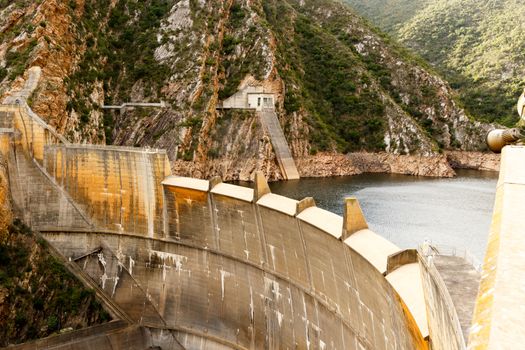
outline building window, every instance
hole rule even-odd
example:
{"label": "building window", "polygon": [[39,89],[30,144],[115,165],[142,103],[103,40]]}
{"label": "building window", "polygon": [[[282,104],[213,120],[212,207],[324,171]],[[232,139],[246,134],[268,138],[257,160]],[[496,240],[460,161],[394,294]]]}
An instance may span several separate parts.
{"label": "building window", "polygon": [[261,99],[262,98],[258,97],[257,104],[258,107],[262,106],[261,105]]}

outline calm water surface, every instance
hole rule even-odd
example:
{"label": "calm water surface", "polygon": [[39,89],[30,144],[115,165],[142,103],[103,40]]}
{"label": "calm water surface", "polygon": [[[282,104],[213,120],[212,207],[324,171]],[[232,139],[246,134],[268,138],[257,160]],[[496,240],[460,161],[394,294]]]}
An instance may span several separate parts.
{"label": "calm water surface", "polygon": [[450,179],[439,179],[389,174],[365,174],[356,176],[312,179],[303,179],[296,181],[270,183],[272,192],[296,199],[301,199],[308,196],[315,197],[317,206],[342,215],[344,197],[353,196],[358,198],[371,229],[387,238],[402,248],[413,248],[427,239],[440,246],[451,246],[467,250],[481,261],[484,255],[491,219],[498,173],[494,172],[485,172],[460,170],[457,177]]}

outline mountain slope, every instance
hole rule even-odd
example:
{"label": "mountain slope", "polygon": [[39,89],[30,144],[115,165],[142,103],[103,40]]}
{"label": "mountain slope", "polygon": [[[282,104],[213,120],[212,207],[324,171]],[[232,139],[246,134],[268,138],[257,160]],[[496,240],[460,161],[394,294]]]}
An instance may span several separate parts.
{"label": "mountain slope", "polygon": [[[0,65],[5,67],[0,94],[21,86],[24,72],[34,64],[42,67],[42,78],[30,101],[34,110],[46,118],[71,140],[167,148],[171,160],[178,158],[175,168],[196,176],[222,175],[233,179],[240,172],[247,173],[261,168],[275,178],[281,177],[272,160],[271,145],[253,111],[228,111],[217,109],[222,101],[247,85],[263,86],[276,95],[276,109],[295,157],[324,151],[386,150],[390,152],[428,154],[443,149],[482,149],[485,126],[471,121],[457,105],[448,84],[427,69],[424,64],[377,32],[343,5],[334,1],[222,0],[218,1],[162,0],[67,1],[50,0],[41,2],[19,1],[19,5],[0,3],[2,42],[0,46]],[[102,104],[118,104],[129,101],[157,101],[164,100],[169,108],[159,110],[143,109],[109,112],[99,109]]]}
{"label": "mountain slope", "polygon": [[408,21],[418,14],[422,10],[432,3],[430,0],[348,0],[344,0],[360,14],[365,17],[370,19],[373,23],[389,33],[395,33],[396,27]]}
{"label": "mountain slope", "polygon": [[494,0],[481,2],[472,0],[442,0],[435,2],[407,2],[400,0],[388,2],[389,13],[382,4],[359,0],[346,0],[359,11],[368,16],[378,25],[387,30],[402,43],[416,51],[443,72],[450,82],[461,94],[461,99],[468,111],[479,118],[490,121],[494,120],[510,125],[516,122],[517,116],[513,108],[516,100],[524,86],[525,78],[524,42],[521,37],[525,11],[521,3],[515,0]]}

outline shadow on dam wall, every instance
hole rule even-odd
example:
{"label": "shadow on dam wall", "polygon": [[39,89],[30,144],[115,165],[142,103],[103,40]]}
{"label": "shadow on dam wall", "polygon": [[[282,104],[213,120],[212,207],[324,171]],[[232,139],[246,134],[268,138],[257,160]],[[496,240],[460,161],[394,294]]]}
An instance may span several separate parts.
{"label": "shadow on dam wall", "polygon": [[[33,119],[22,107],[4,106],[4,110],[13,120],[13,128],[2,134],[1,150],[8,159],[11,190],[14,203],[31,227],[40,231],[53,247],[114,304],[139,331],[133,331],[134,338],[147,333],[150,346],[178,349],[427,349],[428,345],[408,307],[386,277],[388,256],[399,253],[399,248],[368,230],[353,202],[348,201],[344,218],[316,207],[313,200],[306,199],[300,202],[271,193],[264,179],[258,174],[254,190],[223,183],[216,179],[210,181],[170,176],[169,163],[164,151],[81,145],[72,145],[58,138],[48,126]],[[101,342],[97,349],[127,348],[116,340],[108,343]],[[77,348],[89,348],[93,338],[77,339]],[[23,348],[47,348],[29,345]]]}

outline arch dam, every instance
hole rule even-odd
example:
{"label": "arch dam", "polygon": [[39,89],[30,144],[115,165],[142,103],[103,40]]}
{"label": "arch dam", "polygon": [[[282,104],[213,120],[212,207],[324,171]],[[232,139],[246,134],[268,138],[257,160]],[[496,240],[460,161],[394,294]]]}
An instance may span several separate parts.
{"label": "arch dam", "polygon": [[[220,179],[203,180],[173,176],[164,150],[71,144],[43,121],[21,100],[17,105],[0,105],[0,154],[6,159],[13,206],[25,221],[48,241],[53,251],[80,280],[94,290],[115,321],[18,345],[14,349],[263,349],[466,349],[465,335],[452,298],[434,262],[436,258],[430,249],[402,250],[370,230],[355,198],[345,200],[343,217],[316,207],[312,197],[298,201],[271,193],[262,173],[255,174],[254,189],[222,183]],[[499,186],[495,218],[485,273],[470,336],[472,344],[482,344],[499,330],[504,308],[510,306],[502,298],[519,292],[504,288],[502,265],[516,273],[518,268],[498,253],[504,248],[513,249],[501,232],[506,217],[501,215],[510,188],[525,180],[525,166],[519,176],[513,178],[508,171]],[[473,345],[471,349],[483,349],[487,347]]]}

